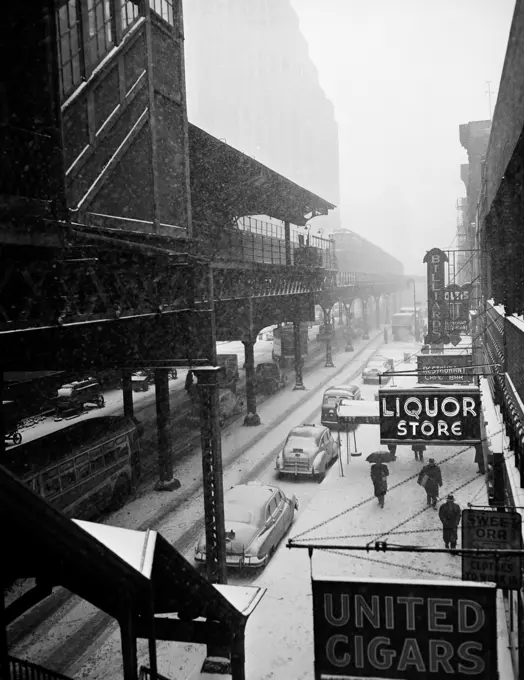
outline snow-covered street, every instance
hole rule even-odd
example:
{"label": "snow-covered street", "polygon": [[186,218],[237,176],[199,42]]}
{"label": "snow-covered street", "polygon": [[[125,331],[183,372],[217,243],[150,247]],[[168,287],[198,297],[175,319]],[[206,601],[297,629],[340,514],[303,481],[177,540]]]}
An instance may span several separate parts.
{"label": "snow-covered street", "polygon": [[[397,460],[389,463],[389,488],[384,509],[380,509],[373,492],[366,455],[380,448],[378,425],[360,426],[356,432],[357,449],[361,456],[347,456],[345,433],[341,436],[342,454],[321,485],[311,480],[276,479],[275,460],[290,429],[300,423],[319,423],[322,392],[329,384],[359,383],[364,400],[374,400],[378,385],[363,385],[360,376],[363,365],[378,347],[383,355],[393,358],[397,372],[413,369],[415,362],[404,363],[404,354],[414,354],[420,346],[397,343],[382,345],[381,335],[354,355],[340,354],[336,357],[337,368],[320,368],[306,379],[307,393],[288,390],[261,404],[262,425],[258,428],[230,427],[223,437],[224,489],[251,480],[277,485],[288,495],[296,494],[300,508],[289,536],[283,540],[268,566],[261,573],[241,574],[230,573],[230,584],[257,583],[268,591],[248,623],[246,640],[247,658],[246,673],[249,680],[265,680],[271,678],[313,678],[313,631],[310,575],[312,569],[326,575],[342,574],[356,577],[461,580],[461,558],[450,554],[386,553],[373,551],[374,540],[387,540],[390,544],[443,547],[441,525],[436,511],[426,505],[426,495],[416,480],[423,464],[416,460],[410,446],[398,447]],[[119,630],[116,623],[81,600],[73,597],[37,634],[21,642],[15,653],[72,676],[93,680],[122,677]],[[176,473],[184,477],[184,486],[193,492],[174,502],[160,494],[145,494],[105,521],[110,524],[132,528],[154,527],[192,562],[195,543],[203,527],[203,500],[201,490],[201,471],[192,459],[185,470]],[[487,504],[485,477],[477,472],[473,448],[462,446],[437,446],[426,449],[425,462],[433,456],[442,469],[443,482],[440,499],[453,492],[462,509],[469,504]],[[158,642],[159,672],[170,678],[196,678],[205,653],[205,646]],[[371,552],[315,551],[310,565],[307,550],[289,549],[286,544],[288,537],[345,546],[372,543]],[[145,642],[138,644],[139,659],[147,666],[147,646]],[[414,385],[416,377],[395,377],[396,385]],[[349,445],[354,452],[353,437]]]}
{"label": "snow-covered street", "polygon": [[[306,392],[292,390],[292,383],[284,390],[261,404],[259,411],[263,424],[257,428],[245,428],[238,422],[223,430],[222,449],[224,464],[224,485],[226,489],[244,479],[259,479],[274,480],[273,468],[279,445],[291,427],[312,417],[319,418],[322,386],[346,380],[356,368],[358,376],[362,366],[382,340],[382,333],[377,333],[375,341],[356,344],[356,352],[352,354],[342,352],[335,358],[338,368],[318,368],[305,378]],[[185,555],[191,557],[203,522],[202,474],[199,451],[194,455],[176,461],[175,474],[181,482],[181,490],[170,495],[150,491],[143,493],[119,511],[106,518],[105,523],[128,528],[141,529],[149,527],[157,529]],[[77,598],[64,598],[62,607],[50,617],[38,633],[29,635],[13,648],[16,653],[40,662],[49,667],[73,674],[68,665],[74,661],[78,669],[77,657],[89,658],[92,650],[80,653],[91,642],[95,647],[99,635],[108,636],[107,617]],[[318,484],[303,482],[301,486],[306,494],[299,506],[302,511],[313,493],[318,491]],[[121,659],[119,653],[107,655],[103,646],[99,653],[105,658]],[[116,650],[119,649],[119,636],[115,635]],[[261,346],[271,347],[271,342],[261,342]]]}

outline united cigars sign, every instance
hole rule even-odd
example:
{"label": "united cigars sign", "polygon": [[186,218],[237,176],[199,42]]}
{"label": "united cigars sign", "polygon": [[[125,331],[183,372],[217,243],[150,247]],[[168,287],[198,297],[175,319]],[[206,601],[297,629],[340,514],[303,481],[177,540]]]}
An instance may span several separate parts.
{"label": "united cigars sign", "polygon": [[418,581],[393,581],[386,583],[366,579],[351,581],[312,580],[313,600],[315,671],[315,680],[362,678],[377,678],[423,680],[453,676],[488,680],[497,677],[496,591],[495,585]]}
{"label": "united cigars sign", "polygon": [[473,381],[472,370],[472,354],[466,354],[442,355],[438,356],[423,354],[417,356],[418,366],[418,383],[441,383],[445,384],[454,383],[469,383]]}
{"label": "united cigars sign", "polygon": [[480,422],[481,404],[480,388],[457,386],[448,388],[440,387],[399,388],[387,387],[379,390],[380,439],[382,444],[413,444],[420,443],[437,445],[453,443],[474,444],[481,442]]}

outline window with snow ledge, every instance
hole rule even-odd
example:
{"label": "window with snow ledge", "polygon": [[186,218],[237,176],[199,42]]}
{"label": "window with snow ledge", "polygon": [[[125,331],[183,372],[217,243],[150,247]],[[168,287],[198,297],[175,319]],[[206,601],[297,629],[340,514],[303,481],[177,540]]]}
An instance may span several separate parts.
{"label": "window with snow ledge", "polygon": [[80,4],[79,0],[68,0],[58,10],[57,15],[58,48],[59,52],[61,93],[64,99],[79,85],[84,78],[84,59],[82,39]]}
{"label": "window with snow ledge", "polygon": [[175,13],[174,4],[175,0],[149,0],[150,5],[151,9],[170,25],[174,27],[175,25]]}
{"label": "window with snow ledge", "polygon": [[131,26],[136,22],[141,14],[139,10],[140,0],[121,0],[121,18],[122,34],[126,33]]}

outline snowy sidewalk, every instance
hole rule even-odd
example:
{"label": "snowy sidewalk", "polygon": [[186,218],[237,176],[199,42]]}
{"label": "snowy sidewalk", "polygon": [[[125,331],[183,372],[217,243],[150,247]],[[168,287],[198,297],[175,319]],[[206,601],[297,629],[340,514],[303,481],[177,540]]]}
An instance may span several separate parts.
{"label": "snowy sidewalk", "polygon": [[[374,496],[365,454],[379,448],[379,428],[375,426],[360,426],[357,432],[359,448],[365,451],[361,458],[350,458],[347,464],[344,451],[340,465],[335,465],[314,498],[291,531],[290,537],[337,545],[365,546],[370,541],[373,548],[368,552],[314,550],[311,562],[306,549],[285,549],[285,555],[281,550],[257,580],[256,584],[267,588],[267,593],[250,619],[247,629],[247,652],[246,677],[250,680],[264,680],[284,678],[314,679],[313,624],[311,574],[321,572],[323,576],[389,579],[461,580],[461,557],[448,554],[396,553],[376,552],[373,547],[376,540],[387,541],[391,544],[436,547],[443,547],[441,525],[435,510],[427,507],[425,494],[416,482],[422,463],[415,461],[410,447],[398,447],[396,461],[389,464],[390,474],[385,509],[380,509]],[[444,484],[441,490],[441,499],[452,491],[462,510],[470,503],[488,505],[485,476],[477,473],[473,449],[463,446],[439,446],[426,449],[425,458],[434,457],[442,469]],[[499,667],[501,680],[513,680],[505,622],[499,619]]]}

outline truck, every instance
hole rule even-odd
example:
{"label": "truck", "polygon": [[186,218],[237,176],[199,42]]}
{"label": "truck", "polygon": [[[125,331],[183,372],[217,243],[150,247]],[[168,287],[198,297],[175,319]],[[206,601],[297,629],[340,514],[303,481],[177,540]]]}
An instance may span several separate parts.
{"label": "truck", "polygon": [[[273,332],[273,345],[272,356],[273,360],[279,362],[282,367],[287,362],[294,361],[295,356],[294,347],[294,327],[292,323],[285,323],[276,327]],[[309,326],[308,322],[301,322],[300,331],[301,359],[308,355],[308,330]]]}
{"label": "truck", "polygon": [[392,333],[394,341],[406,341],[410,339],[410,336],[414,336],[415,320],[415,314],[411,311],[406,313],[397,313],[392,316]]}
{"label": "truck", "polygon": [[238,364],[238,358],[237,354],[217,354],[217,364],[223,369],[219,372],[219,387],[222,389],[229,389],[236,395],[236,385],[239,379]]}

